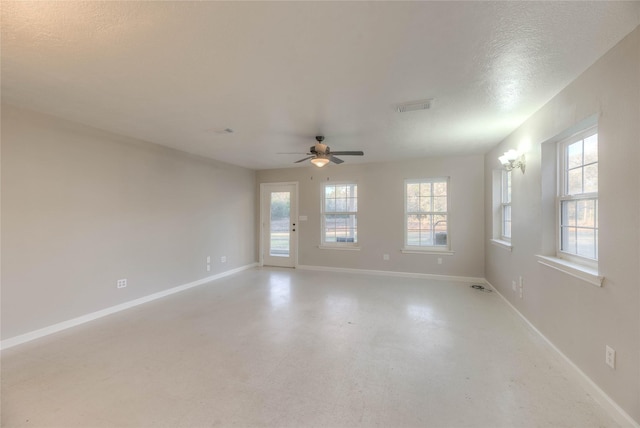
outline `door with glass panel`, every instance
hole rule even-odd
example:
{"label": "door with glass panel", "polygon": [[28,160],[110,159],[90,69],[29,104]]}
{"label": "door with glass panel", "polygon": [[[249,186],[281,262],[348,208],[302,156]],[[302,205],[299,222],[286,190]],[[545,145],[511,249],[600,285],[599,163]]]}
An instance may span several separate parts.
{"label": "door with glass panel", "polygon": [[261,260],[263,265],[283,267],[294,267],[296,263],[297,231],[297,203],[296,199],[297,189],[297,183],[262,183],[261,188],[261,198],[262,202],[261,213],[261,227],[262,231],[261,248]]}

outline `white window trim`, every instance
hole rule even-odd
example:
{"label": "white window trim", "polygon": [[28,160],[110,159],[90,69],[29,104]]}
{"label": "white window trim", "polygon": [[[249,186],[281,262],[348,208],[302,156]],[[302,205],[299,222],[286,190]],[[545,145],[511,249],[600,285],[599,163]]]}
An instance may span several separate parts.
{"label": "white window trim", "polygon": [[[404,228],[403,232],[404,238],[404,245],[401,249],[401,253],[408,254],[431,254],[452,255],[456,253],[451,249],[450,217],[450,177],[432,177],[434,178],[414,179],[405,179],[403,184],[404,188],[404,197],[403,201],[404,207]],[[445,180],[447,187],[447,209],[446,213],[447,221],[447,246],[411,246],[407,245],[408,232],[407,227],[407,184],[413,183],[436,182],[440,182]]]}
{"label": "white window trim", "polygon": [[[336,243],[325,242],[324,238],[325,238],[324,232],[325,226],[325,198],[326,192],[325,187],[328,185],[332,186],[347,185],[354,185],[358,187],[358,209],[354,212],[332,212],[329,214],[355,214],[357,220],[358,215],[360,194],[361,191],[357,182],[344,181],[334,182],[329,181],[321,183],[321,216],[320,245],[317,247],[321,249],[338,250],[347,250],[360,251],[359,240],[356,242],[334,242]],[[356,232],[358,229],[356,226]]]}
{"label": "white window trim", "polygon": [[604,279],[604,277],[600,275],[597,270],[583,265],[559,258],[540,255],[537,255],[538,263],[545,266],[556,270],[582,280],[598,287],[602,287]]}
{"label": "white window trim", "polygon": [[400,249],[401,253],[406,254],[423,254],[444,255],[454,255],[455,251],[450,250],[446,249],[438,249],[441,247],[416,247],[404,247]]}
{"label": "white window trim", "polygon": [[498,247],[502,248],[511,252],[513,247],[510,241],[505,241],[501,239],[491,239],[490,242],[494,245]]}
{"label": "white window trim", "polygon": [[[513,193],[513,181],[512,183],[513,176],[511,171],[502,170],[501,176],[500,195],[500,223],[501,227],[500,234],[500,241],[507,242],[511,243],[511,236],[506,236],[504,232],[505,232],[505,222],[504,211],[506,206],[512,207],[512,194],[509,201],[505,203],[505,191],[504,187],[505,183],[505,177],[509,176],[510,185]],[[511,214],[511,220],[513,217],[513,211]]]}
{"label": "white window trim", "polygon": [[502,202],[503,174],[504,169],[502,168],[492,170],[492,188],[491,192],[492,196],[491,201],[492,205],[491,218],[492,223],[491,226],[492,236],[489,240],[489,242],[497,247],[511,252],[513,247],[511,241],[506,241],[501,238],[503,226],[502,223]]}
{"label": "white window trim", "polygon": [[[562,235],[561,231],[562,217],[561,206],[563,201],[585,199],[594,199],[598,200],[598,192],[585,193],[576,195],[566,195],[566,181],[565,168],[567,160],[566,151],[567,146],[595,134],[598,134],[598,126],[595,125],[574,134],[557,143],[558,175],[558,185],[556,201],[556,257],[549,259],[565,261],[566,263],[559,263],[563,266],[583,267],[584,272],[598,272],[598,260],[585,257],[569,253],[561,250],[562,242],[561,244]],[[552,266],[559,270],[558,266]]]}
{"label": "white window trim", "polygon": [[[351,243],[337,243],[336,245],[332,244],[327,244],[319,245],[318,247],[319,249],[328,250],[351,251],[359,251],[362,249],[358,246]],[[347,245],[342,245],[344,244],[349,244]]]}

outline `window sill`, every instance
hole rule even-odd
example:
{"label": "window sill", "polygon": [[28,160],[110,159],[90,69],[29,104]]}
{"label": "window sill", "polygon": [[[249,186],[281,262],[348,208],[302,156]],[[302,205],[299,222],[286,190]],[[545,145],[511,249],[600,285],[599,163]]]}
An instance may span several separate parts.
{"label": "window sill", "polygon": [[330,245],[322,245],[318,246],[319,249],[328,250],[337,250],[356,251],[360,251],[360,247],[356,246],[342,246],[334,245],[336,246]]}
{"label": "window sill", "polygon": [[490,242],[494,245],[500,248],[502,248],[511,252],[513,247],[512,248],[511,242],[498,239],[491,239]]}
{"label": "window sill", "polygon": [[598,287],[602,287],[604,277],[599,275],[596,269],[590,268],[555,257],[552,257],[537,255],[538,263],[548,267],[552,268],[589,283]]}
{"label": "window sill", "polygon": [[419,248],[408,248],[406,247],[401,249],[401,253],[408,254],[423,254],[446,255],[453,255],[456,253],[446,248],[438,249],[437,247],[433,248],[427,248],[423,249]]}

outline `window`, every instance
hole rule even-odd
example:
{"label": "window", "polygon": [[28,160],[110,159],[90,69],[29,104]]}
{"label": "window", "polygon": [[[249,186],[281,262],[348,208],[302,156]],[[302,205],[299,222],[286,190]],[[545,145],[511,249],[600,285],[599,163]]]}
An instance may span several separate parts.
{"label": "window", "polygon": [[501,191],[501,240],[510,241],[511,237],[511,203],[512,175],[512,171],[502,170]]}
{"label": "window", "polygon": [[598,260],[598,136],[596,127],[591,129],[559,143],[559,156],[560,164],[558,205],[559,209],[559,229],[558,256],[565,259],[593,264]]}
{"label": "window", "polygon": [[410,180],[405,180],[405,247],[412,248],[444,250],[448,250],[448,179],[444,178],[436,178],[438,179]]}
{"label": "window", "polygon": [[343,246],[352,246],[357,243],[357,184],[338,184],[328,183],[324,185],[322,208],[322,245]]}

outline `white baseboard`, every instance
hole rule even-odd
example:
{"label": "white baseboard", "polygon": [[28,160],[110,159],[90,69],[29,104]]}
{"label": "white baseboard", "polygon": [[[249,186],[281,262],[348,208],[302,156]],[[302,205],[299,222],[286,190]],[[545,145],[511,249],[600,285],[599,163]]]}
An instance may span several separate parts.
{"label": "white baseboard", "polygon": [[346,273],[364,274],[386,276],[439,280],[462,282],[477,282],[482,284],[485,283],[485,279],[476,277],[455,276],[418,273],[390,271],[376,270],[359,269],[345,268],[305,265],[297,265],[296,269],[307,270],[322,271]]}
{"label": "white baseboard", "polygon": [[539,330],[507,299],[494,287],[485,278],[484,283],[490,287],[523,321],[536,333],[576,371],[579,376],[583,387],[588,391],[590,391],[595,400],[622,426],[629,426],[635,428],[640,428],[640,424],[636,421],[627,413],[604,391],[585,373],[550,340]]}
{"label": "white baseboard", "polygon": [[0,341],[0,349],[2,350],[40,338],[105,316],[121,311],[192,288],[257,266],[256,262],[195,281],[155,293],[133,300],[75,318],[7,339]]}

